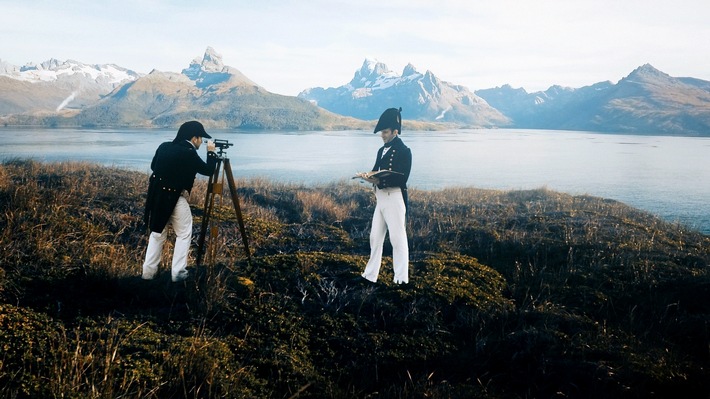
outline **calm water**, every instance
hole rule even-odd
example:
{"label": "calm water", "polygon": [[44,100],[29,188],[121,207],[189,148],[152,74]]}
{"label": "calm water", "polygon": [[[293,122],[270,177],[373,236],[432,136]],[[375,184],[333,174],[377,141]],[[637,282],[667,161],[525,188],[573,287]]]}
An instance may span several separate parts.
{"label": "calm water", "polygon": [[[421,189],[436,189],[454,186],[500,189],[531,189],[543,187],[572,194],[587,194],[614,199],[651,212],[669,221],[677,221],[710,235],[710,138],[602,134],[589,132],[496,129],[492,130],[457,130],[441,132],[404,132],[402,138],[413,151],[413,165],[409,186]],[[317,132],[222,131],[211,130],[213,137],[228,140],[236,145],[228,150],[235,177],[263,177],[274,180],[311,184],[349,179],[355,172],[370,170],[381,141],[378,135],[360,131]],[[161,142],[172,140],[176,130],[132,130],[0,129],[0,159],[29,158],[48,161],[65,160],[91,161],[150,173],[149,165],[155,149]]]}

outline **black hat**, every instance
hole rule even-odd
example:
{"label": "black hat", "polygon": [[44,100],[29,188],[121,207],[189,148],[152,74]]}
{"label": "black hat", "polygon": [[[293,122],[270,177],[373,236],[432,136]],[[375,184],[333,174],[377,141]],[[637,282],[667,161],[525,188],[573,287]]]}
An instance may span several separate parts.
{"label": "black hat", "polygon": [[373,134],[378,132],[385,129],[391,129],[396,130],[401,134],[401,106],[399,109],[395,108],[390,108],[384,111],[380,117],[378,122],[375,128]]}
{"label": "black hat", "polygon": [[200,122],[196,121],[190,121],[182,124],[179,129],[175,138],[173,141],[189,140],[193,137],[197,137],[212,138],[205,130],[203,126]]}

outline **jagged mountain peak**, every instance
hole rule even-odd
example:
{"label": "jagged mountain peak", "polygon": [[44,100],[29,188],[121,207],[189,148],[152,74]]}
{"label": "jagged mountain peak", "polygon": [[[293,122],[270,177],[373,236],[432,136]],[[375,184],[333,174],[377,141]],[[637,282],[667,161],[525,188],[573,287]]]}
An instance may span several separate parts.
{"label": "jagged mountain peak", "polygon": [[647,63],[639,67],[634,70],[626,77],[621,80],[634,81],[666,81],[674,79],[669,75],[657,69],[650,64]]}
{"label": "jagged mountain peak", "polygon": [[376,74],[380,74],[390,72],[387,66],[383,63],[374,58],[366,57],[360,70],[363,75],[367,75],[375,73]]}
{"label": "jagged mountain peak", "polygon": [[[366,57],[360,69],[355,74],[355,78],[376,78],[380,76],[391,77],[400,77],[394,71],[390,70],[386,64],[370,57]],[[417,70],[413,64],[409,63],[404,68],[401,76],[406,77],[412,75],[422,75]]]}
{"label": "jagged mountain peak", "polygon": [[19,68],[16,66],[0,59],[0,75],[12,76],[13,75],[19,73]]}
{"label": "jagged mountain peak", "polygon": [[206,88],[210,86],[216,86],[225,83],[232,86],[259,87],[258,85],[246,77],[238,69],[223,65],[222,56],[211,47],[208,46],[202,58],[198,57],[193,60],[188,68],[182,70],[181,73],[196,83],[199,88]]}
{"label": "jagged mountain peak", "polygon": [[546,91],[545,89],[545,93],[552,94],[571,92],[575,91],[576,89],[570,87],[559,85],[551,85]]}
{"label": "jagged mountain peak", "polygon": [[222,60],[222,56],[211,47],[208,46],[202,58],[197,57],[190,63],[189,67],[182,70],[182,73],[195,80],[203,73],[217,73],[224,72],[224,65]]}
{"label": "jagged mountain peak", "polygon": [[224,66],[221,55],[216,52],[213,48],[208,46],[204,54],[202,62],[202,66],[203,70],[213,72],[220,72],[223,70]]}
{"label": "jagged mountain peak", "polygon": [[54,58],[50,59],[45,61],[37,65],[33,63],[28,63],[20,68],[21,72],[33,70],[51,70],[56,69],[66,62],[58,60]]}
{"label": "jagged mountain peak", "polygon": [[403,71],[402,76],[405,77],[415,75],[421,75],[411,63],[408,63],[405,67]]}
{"label": "jagged mountain peak", "polygon": [[366,57],[360,69],[356,71],[350,85],[354,87],[363,87],[367,86],[368,82],[374,82],[382,77],[389,78],[398,76],[392,71],[390,71],[386,64],[380,62],[373,58]]}
{"label": "jagged mountain peak", "polygon": [[632,71],[632,74],[639,73],[665,74],[664,75],[666,74],[662,72],[661,71],[654,67],[649,63],[647,63],[638,67]]}

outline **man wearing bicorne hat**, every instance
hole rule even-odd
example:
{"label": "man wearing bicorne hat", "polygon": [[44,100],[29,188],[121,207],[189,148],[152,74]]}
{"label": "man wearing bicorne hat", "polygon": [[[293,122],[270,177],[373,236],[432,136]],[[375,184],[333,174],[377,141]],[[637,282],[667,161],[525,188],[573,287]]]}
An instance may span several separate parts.
{"label": "man wearing bicorne hat", "polygon": [[405,145],[399,137],[401,133],[401,108],[389,108],[383,112],[373,132],[380,134],[384,144],[378,151],[376,161],[371,171],[389,170],[395,173],[379,177],[363,177],[375,186],[376,205],[373,216],[370,237],[371,252],[369,260],[361,276],[371,282],[377,281],[381,264],[385,236],[389,230],[389,237],[393,250],[394,283],[399,284],[408,283],[409,250],[406,232],[407,184],[411,168],[412,158],[411,150]]}
{"label": "man wearing bicorne hat", "polygon": [[192,214],[187,199],[192,188],[197,173],[210,177],[217,166],[217,156],[214,142],[207,141],[207,162],[203,161],[197,152],[205,138],[211,138],[199,121],[189,121],[181,125],[174,140],[162,143],[157,149],[151,163],[152,173],[150,177],[144,217],[144,221],[151,231],[145,259],[142,269],[142,278],[146,280],[154,279],[157,274],[163,247],[167,237],[167,224],[171,225],[176,237],[172,261],[171,278],[173,282],[183,281],[188,277],[187,262],[192,236]]}

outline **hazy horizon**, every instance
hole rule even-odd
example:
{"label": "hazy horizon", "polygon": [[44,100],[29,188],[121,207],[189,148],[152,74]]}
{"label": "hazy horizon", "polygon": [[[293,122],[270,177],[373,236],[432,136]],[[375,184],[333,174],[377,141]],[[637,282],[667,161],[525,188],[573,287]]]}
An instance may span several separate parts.
{"label": "hazy horizon", "polygon": [[399,74],[409,62],[422,72],[430,70],[443,80],[477,90],[509,84],[532,92],[546,89],[553,85],[580,87],[607,80],[615,82],[647,63],[670,75],[710,80],[710,43],[698,39],[710,35],[710,3],[698,0],[684,0],[674,3],[657,0],[603,1],[596,2],[547,0],[521,3],[510,0],[471,2],[460,0],[430,2],[423,0],[384,2],[366,0],[358,2],[332,1],[292,2],[280,1],[246,2],[209,1],[198,4],[192,2],[159,0],[148,3],[134,0],[120,3],[81,1],[68,3],[46,2],[17,2],[0,0],[4,12],[0,16],[0,60],[16,65],[37,64],[52,58],[96,64],[115,64],[144,74],[154,69],[178,73],[210,46],[222,55],[224,64],[237,68],[248,77],[271,92],[293,96],[310,87],[336,87],[348,83],[367,57],[380,61]]}

